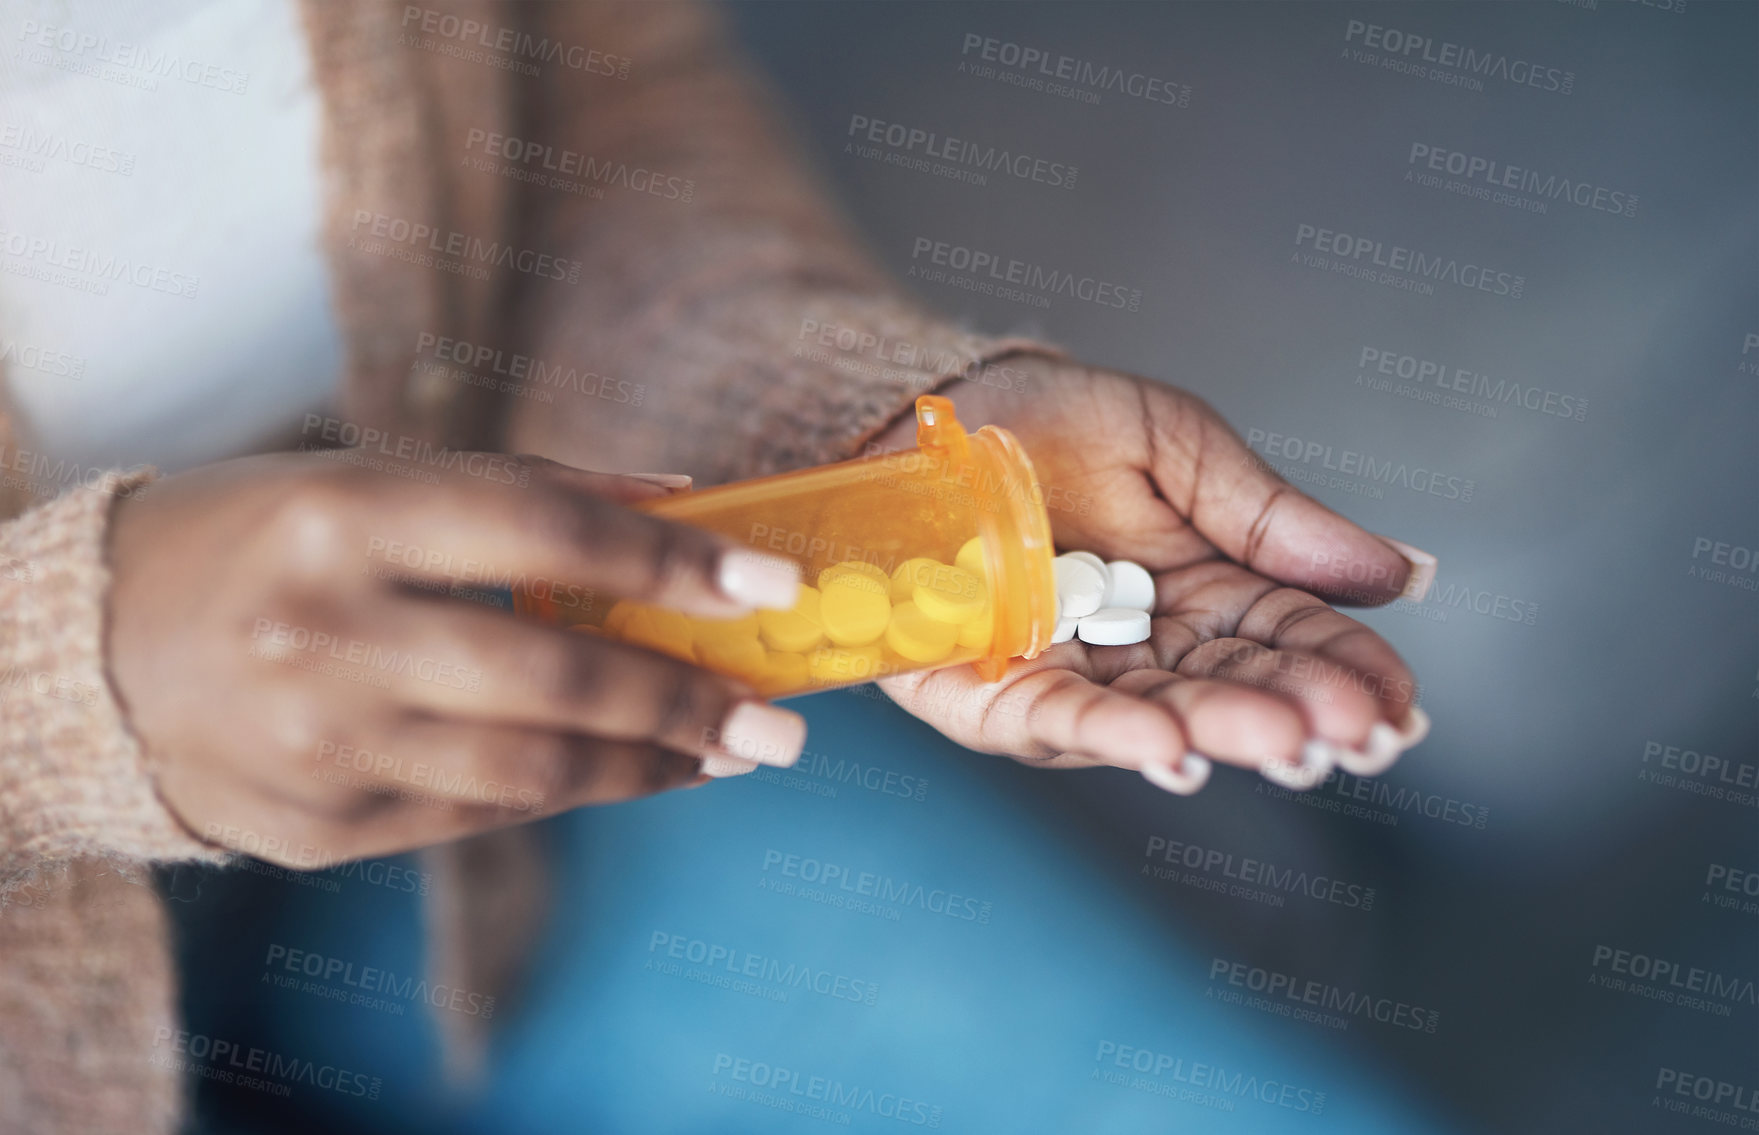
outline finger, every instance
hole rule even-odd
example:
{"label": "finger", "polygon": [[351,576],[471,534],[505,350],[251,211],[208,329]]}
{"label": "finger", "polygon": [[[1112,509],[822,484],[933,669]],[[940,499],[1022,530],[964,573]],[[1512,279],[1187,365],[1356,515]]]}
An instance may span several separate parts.
{"label": "finger", "polygon": [[[733,543],[714,533],[628,508],[597,493],[619,479],[541,461],[528,465],[496,454],[508,467],[512,482],[456,473],[437,486],[414,484],[399,485],[395,500],[372,517],[368,553],[391,554],[391,544],[422,549],[424,554],[394,561],[423,574],[446,579],[466,571],[512,581],[542,578],[579,585],[705,617],[729,617],[756,608],[789,608],[796,598],[800,571],[796,564]],[[613,490],[621,495],[634,491],[623,484]]]}
{"label": "finger", "polygon": [[1336,611],[1310,593],[1281,586],[1230,562],[1215,561],[1157,575],[1156,612],[1150,642],[1131,647],[1106,648],[1093,654],[1098,680],[1107,681],[1124,670],[1147,666],[1174,671],[1188,652],[1216,639],[1241,638],[1326,659],[1330,667],[1310,667],[1324,681],[1351,686],[1379,699],[1381,715],[1396,727],[1404,728],[1417,693],[1415,678],[1394,649],[1368,627]]}
{"label": "finger", "polygon": [[1312,666],[1312,676],[1329,687],[1354,689],[1375,698],[1378,715],[1395,727],[1404,725],[1417,698],[1416,677],[1391,645],[1371,629],[1303,591],[1285,588],[1268,592],[1253,603],[1239,621],[1238,635],[1276,648],[1316,657],[1324,664]]}
{"label": "finger", "polygon": [[[1259,643],[1241,639],[1214,640],[1185,655],[1178,667],[1179,675],[1240,684],[1281,698],[1301,714],[1308,737],[1319,737],[1345,747],[1362,748],[1367,744],[1372,726],[1381,720],[1376,699],[1343,683],[1330,684],[1317,677],[1322,660],[1310,655],[1271,649]],[[1333,665],[1328,668],[1336,672],[1340,667]]]}
{"label": "finger", "polygon": [[1157,706],[1177,721],[1192,750],[1225,763],[1261,771],[1268,766],[1298,764],[1309,733],[1304,715],[1287,699],[1268,691],[1235,683],[1152,670],[1137,670],[1120,676],[1109,688]]}
{"label": "finger", "polygon": [[[1415,574],[1421,578],[1419,565],[1385,540],[1365,530],[1292,487],[1249,447],[1213,410],[1199,400],[1156,391],[1149,396],[1149,430],[1168,435],[1154,447],[1153,479],[1172,500],[1188,502],[1185,512],[1200,533],[1230,558],[1267,577],[1350,602],[1379,605],[1398,597]],[[1421,570],[1432,576],[1435,558],[1410,550],[1427,561]],[[1176,423],[1178,436],[1167,430]]]}
{"label": "finger", "polygon": [[429,713],[576,732],[607,739],[651,742],[685,754],[726,753],[778,767],[792,766],[804,745],[805,725],[799,714],[755,700],[746,686],[678,659],[596,635],[581,634],[468,605],[411,596],[388,597],[368,618],[383,656],[391,658],[392,695],[406,705]]}
{"label": "finger", "polygon": [[403,787],[433,803],[472,805],[535,817],[591,803],[613,802],[649,795],[689,783],[698,773],[700,758],[644,742],[615,741],[541,728],[407,713],[391,727],[372,759],[373,775],[378,782]]}
{"label": "finger", "polygon": [[970,666],[910,674],[880,682],[883,689],[909,711],[932,719],[938,729],[957,742],[975,750],[1004,754],[1047,768],[1072,768],[1101,763],[1134,770],[1149,762],[1174,763],[1188,748],[1176,722],[1156,707],[1092,682],[1078,671],[1086,667],[1084,649],[1080,643],[1064,643],[1030,661],[1014,660],[998,682],[984,682]]}
{"label": "finger", "polygon": [[[407,793],[396,783],[381,782],[362,796],[382,795],[395,801],[375,810],[368,825],[361,814],[299,819],[300,826],[311,832],[308,842],[331,848],[348,848],[348,858],[367,858],[410,850],[528,821],[583,806],[632,800],[693,783],[699,763],[696,759],[644,743],[572,737],[548,753],[523,730],[506,727],[468,727],[458,738],[442,739],[438,733],[453,731],[457,723],[433,722],[431,736],[390,742],[399,752],[429,752],[435,761],[445,760],[463,767],[488,769],[511,761],[547,776],[539,807],[528,809],[469,800],[462,791],[452,796]],[[543,766],[528,763],[533,759],[555,763]]]}

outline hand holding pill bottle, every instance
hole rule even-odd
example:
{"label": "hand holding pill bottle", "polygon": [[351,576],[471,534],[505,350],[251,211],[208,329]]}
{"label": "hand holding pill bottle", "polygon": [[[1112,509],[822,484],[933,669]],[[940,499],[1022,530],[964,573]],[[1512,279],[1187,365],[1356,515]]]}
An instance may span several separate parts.
{"label": "hand holding pill bottle", "polygon": [[763,611],[735,620],[704,620],[607,596],[567,610],[533,593],[516,593],[516,609],[645,646],[747,682],[766,696],[778,698],[867,681],[904,672],[975,663],[986,680],[998,678],[1012,657],[1032,658],[1051,645],[1059,614],[1050,522],[1031,463],[1015,437],[995,426],[967,434],[946,398],[926,394],[916,401],[918,447],[640,503],[643,510],[708,529],[800,566],[803,583],[792,609]]}

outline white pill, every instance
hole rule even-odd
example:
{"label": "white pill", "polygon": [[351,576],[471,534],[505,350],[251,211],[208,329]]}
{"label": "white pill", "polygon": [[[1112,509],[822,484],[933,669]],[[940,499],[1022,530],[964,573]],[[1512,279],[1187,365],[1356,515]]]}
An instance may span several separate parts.
{"label": "white pill", "polygon": [[1150,636],[1150,616],[1144,611],[1121,608],[1106,608],[1079,619],[1077,633],[1080,640],[1092,645],[1128,645],[1146,641]]}
{"label": "white pill", "polygon": [[1054,562],[1055,582],[1061,617],[1080,618],[1091,614],[1099,609],[1106,589],[1106,578],[1101,570],[1096,569],[1086,562],[1069,556],[1058,556]]}
{"label": "white pill", "polygon": [[1092,553],[1083,551],[1063,552],[1060,557],[1087,563],[1101,574],[1102,578],[1109,580],[1109,573],[1104,560]]}
{"label": "white pill", "polygon": [[1102,608],[1122,608],[1144,611],[1152,611],[1156,598],[1155,581],[1148,571],[1135,562],[1120,560],[1107,564],[1109,585],[1101,604]]}
{"label": "white pill", "polygon": [[1076,636],[1079,620],[1072,618],[1059,618],[1055,625],[1051,640],[1052,644],[1056,644],[1069,641]]}

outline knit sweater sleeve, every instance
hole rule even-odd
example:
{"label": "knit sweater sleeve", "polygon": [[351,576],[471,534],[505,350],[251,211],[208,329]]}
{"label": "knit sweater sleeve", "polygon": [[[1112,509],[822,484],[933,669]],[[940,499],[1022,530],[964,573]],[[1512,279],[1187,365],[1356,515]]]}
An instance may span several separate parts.
{"label": "knit sweater sleeve", "polygon": [[131,733],[107,677],[104,654],[109,573],[105,556],[107,522],[114,499],[150,479],[151,473],[109,474],[95,484],[78,486],[0,526],[0,894],[27,881],[37,868],[78,857],[107,856],[156,861],[223,860],[226,854],[196,838],[181,825],[158,796],[141,747]]}
{"label": "knit sweater sleeve", "polygon": [[935,314],[908,296],[869,255],[806,166],[760,80],[740,59],[718,15],[700,2],[537,5],[534,30],[552,42],[589,45],[618,60],[618,77],[551,67],[530,113],[529,136],[563,147],[604,182],[585,196],[523,182],[524,241],[574,257],[590,267],[574,288],[537,289],[519,306],[514,339],[549,364],[582,361],[604,371],[584,391],[557,390],[555,400],[512,406],[513,444],[599,467],[689,472],[706,484],[846,458],[908,408],[916,395],[961,379],[1012,382],[993,370],[1015,353],[1057,354],[1039,343],[980,335]]}

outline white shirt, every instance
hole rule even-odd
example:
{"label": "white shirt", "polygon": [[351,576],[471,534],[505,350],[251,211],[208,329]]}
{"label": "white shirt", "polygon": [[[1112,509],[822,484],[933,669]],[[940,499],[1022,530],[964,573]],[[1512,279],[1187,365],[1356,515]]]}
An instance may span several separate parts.
{"label": "white shirt", "polygon": [[320,105],[294,0],[158,0],[147,6],[86,0],[11,0],[0,23],[0,364],[36,449],[54,458],[104,467],[149,462],[171,471],[243,452],[331,400],[340,373],[342,348],[320,236],[321,200],[318,160]]}

